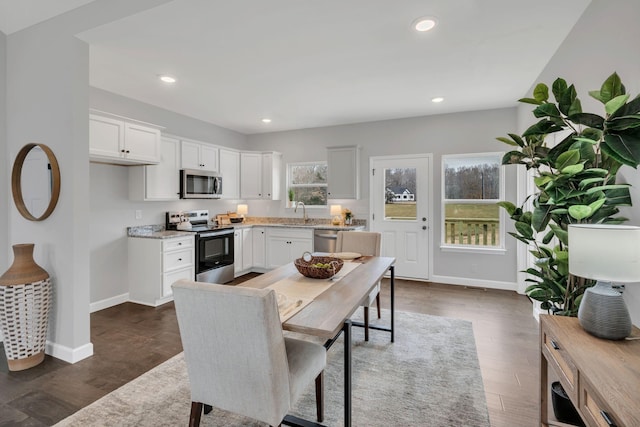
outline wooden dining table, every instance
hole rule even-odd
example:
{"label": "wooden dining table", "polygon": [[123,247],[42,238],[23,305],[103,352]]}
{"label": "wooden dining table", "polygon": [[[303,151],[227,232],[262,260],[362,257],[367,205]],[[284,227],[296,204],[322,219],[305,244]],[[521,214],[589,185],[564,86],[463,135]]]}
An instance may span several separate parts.
{"label": "wooden dining table", "polygon": [[[385,257],[363,256],[353,261],[361,264],[342,277],[307,304],[293,316],[285,320],[282,324],[284,330],[311,335],[326,339],[325,346],[328,350],[342,333],[344,344],[344,426],[350,427],[352,410],[351,402],[352,388],[351,377],[352,359],[351,326],[364,326],[362,322],[355,322],[350,319],[359,306],[363,304],[379,281],[389,272],[390,278],[390,326],[370,325],[370,329],[386,331],[390,333],[391,342],[394,342],[394,269],[395,257]],[[292,262],[237,285],[255,288],[266,288],[283,281],[295,279],[301,276]],[[320,424],[301,419],[292,415],[287,415],[282,423],[294,426],[320,426]],[[333,280],[331,279],[315,279],[319,280]]]}

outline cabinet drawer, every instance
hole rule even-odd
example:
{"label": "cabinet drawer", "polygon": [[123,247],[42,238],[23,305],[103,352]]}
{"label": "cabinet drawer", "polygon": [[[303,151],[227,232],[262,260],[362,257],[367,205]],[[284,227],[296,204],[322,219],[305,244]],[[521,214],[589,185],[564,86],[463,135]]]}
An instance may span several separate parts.
{"label": "cabinet drawer", "polygon": [[194,264],[194,252],[193,247],[189,249],[179,250],[169,252],[163,254],[163,272],[167,272],[173,270],[191,266]]}
{"label": "cabinet drawer", "polygon": [[571,358],[564,348],[559,340],[547,331],[543,331],[542,348],[542,352],[547,358],[550,364],[558,374],[562,385],[570,399],[574,402],[578,402],[577,384],[578,374],[577,369]]}
{"label": "cabinet drawer", "polygon": [[615,426],[619,427],[623,427],[622,424],[617,424],[615,417],[609,409],[603,404],[599,396],[595,393],[590,385],[584,381],[580,381],[580,411],[587,425],[595,427],[611,427]]}
{"label": "cabinet drawer", "polygon": [[188,268],[179,270],[178,270],[163,274],[162,296],[164,297],[172,294],[171,285],[175,282],[182,279],[195,280],[195,272],[192,266]]}
{"label": "cabinet drawer", "polygon": [[168,251],[180,249],[193,247],[194,238],[190,236],[185,238],[175,238],[164,240],[162,242],[162,251]]}

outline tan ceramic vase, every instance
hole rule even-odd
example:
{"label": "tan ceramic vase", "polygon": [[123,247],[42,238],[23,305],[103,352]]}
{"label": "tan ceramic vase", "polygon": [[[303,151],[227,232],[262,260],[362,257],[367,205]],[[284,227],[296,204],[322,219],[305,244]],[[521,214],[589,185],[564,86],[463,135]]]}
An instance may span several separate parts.
{"label": "tan ceramic vase", "polygon": [[18,371],[30,368],[44,361],[48,320],[51,303],[51,285],[48,273],[34,262],[33,255],[34,244],[17,244],[13,246],[14,256],[13,264],[0,278],[0,330],[3,336],[5,353],[10,371]]}

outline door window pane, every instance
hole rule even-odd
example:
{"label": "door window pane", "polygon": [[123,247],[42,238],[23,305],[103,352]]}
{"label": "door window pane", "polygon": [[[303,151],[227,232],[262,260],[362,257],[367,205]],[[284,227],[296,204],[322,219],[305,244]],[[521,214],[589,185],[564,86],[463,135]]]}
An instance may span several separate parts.
{"label": "door window pane", "polygon": [[416,172],[416,168],[389,168],[384,170],[385,176],[385,220],[400,220],[405,221],[410,220],[415,221],[417,216],[416,209],[416,203],[417,199],[416,194],[417,189]]}

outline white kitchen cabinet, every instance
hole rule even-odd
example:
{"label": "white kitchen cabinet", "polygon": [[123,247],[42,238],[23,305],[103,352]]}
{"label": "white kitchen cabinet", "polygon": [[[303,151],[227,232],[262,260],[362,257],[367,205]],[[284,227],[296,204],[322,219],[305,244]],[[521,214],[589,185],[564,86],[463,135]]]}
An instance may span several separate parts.
{"label": "white kitchen cabinet", "polygon": [[96,162],[119,164],[156,164],[160,162],[160,128],[146,123],[125,120],[116,116],[104,116],[90,113],[89,126],[89,132],[90,160]]}
{"label": "white kitchen cabinet", "polygon": [[253,227],[253,240],[252,244],[253,248],[253,267],[256,268],[262,269],[266,268],[266,231],[264,227]]}
{"label": "white kitchen cabinet", "polygon": [[162,239],[128,237],[128,266],[129,294],[131,302],[152,306],[157,306],[173,300],[171,285],[176,281],[182,279],[195,280],[195,257],[194,236],[190,234],[174,238]]}
{"label": "white kitchen cabinet", "polygon": [[250,270],[253,265],[253,228],[236,228],[234,232],[234,273],[236,277]]}
{"label": "white kitchen cabinet", "polygon": [[223,149],[219,149],[219,169],[222,180],[222,198],[229,199],[240,199],[240,154],[238,151]]}
{"label": "white kitchen cabinet", "polygon": [[302,256],[304,252],[312,252],[313,248],[313,232],[311,229],[291,228],[286,227],[280,228],[272,227],[267,230],[266,248],[267,258],[267,268],[272,269],[288,263]]}
{"label": "white kitchen cabinet", "polygon": [[241,188],[240,195],[242,199],[259,199],[280,200],[280,180],[282,157],[281,153],[271,152],[267,153],[249,152],[242,152],[240,156],[241,184]]}
{"label": "white kitchen cabinet", "polygon": [[360,185],[359,181],[360,177],[360,159],[358,146],[347,146],[343,147],[327,147],[327,159],[328,199],[359,199],[360,195]]}
{"label": "white kitchen cabinet", "polygon": [[137,166],[129,168],[129,196],[131,200],[158,201],[179,200],[180,143],[178,139],[167,137],[161,137],[160,163],[156,165],[141,166]]}
{"label": "white kitchen cabinet", "polygon": [[281,199],[280,190],[280,177],[282,169],[282,156],[279,152],[262,153],[262,199],[279,200]]}
{"label": "white kitchen cabinet", "polygon": [[182,140],[181,143],[181,169],[187,169],[200,170],[214,172],[219,172],[218,157],[218,147],[205,143],[196,141]]}

